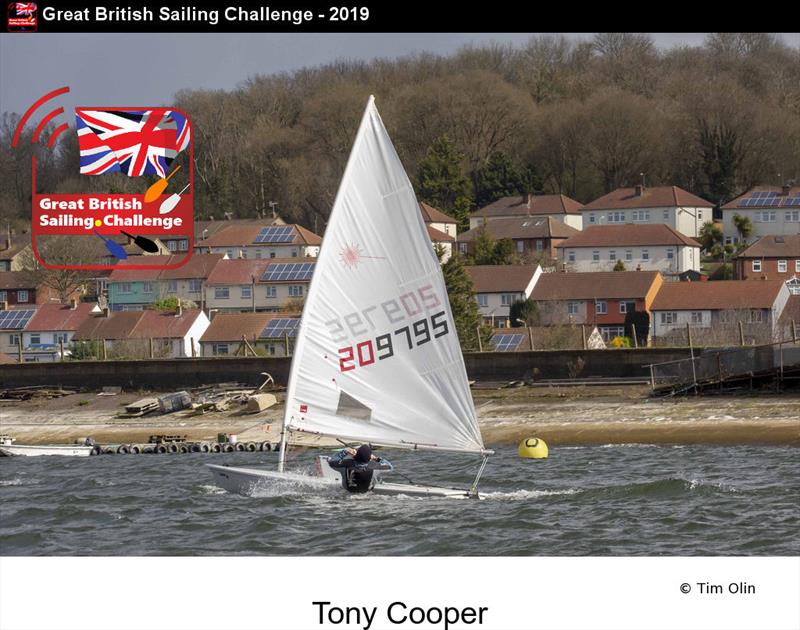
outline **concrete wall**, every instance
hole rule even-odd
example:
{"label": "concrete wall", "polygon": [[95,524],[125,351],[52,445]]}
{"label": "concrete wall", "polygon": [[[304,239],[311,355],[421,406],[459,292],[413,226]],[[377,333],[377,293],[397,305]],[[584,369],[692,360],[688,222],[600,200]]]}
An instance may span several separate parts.
{"label": "concrete wall", "polygon": [[[145,361],[92,361],[38,364],[0,364],[0,388],[39,385],[58,385],[98,389],[104,386],[115,385],[130,389],[151,388],[164,391],[215,383],[237,381],[257,386],[262,382],[261,372],[269,372],[278,384],[286,384],[290,365],[289,358],[272,357],[169,359]],[[689,349],[644,349],[640,350],[548,351],[514,353],[471,353],[464,356],[469,378],[481,381],[503,381],[533,378],[534,368],[538,369],[537,379],[564,379],[574,375],[581,378],[594,377],[649,377],[649,364],[681,359],[689,357]],[[581,361],[584,367],[575,373]]]}

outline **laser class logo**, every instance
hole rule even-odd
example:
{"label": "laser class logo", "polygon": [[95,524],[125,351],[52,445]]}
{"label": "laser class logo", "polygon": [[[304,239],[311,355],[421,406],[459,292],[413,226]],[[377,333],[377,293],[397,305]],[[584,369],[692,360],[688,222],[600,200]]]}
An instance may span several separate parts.
{"label": "laser class logo", "polygon": [[[193,187],[194,183],[192,127],[189,117],[180,110],[160,107],[76,107],[75,117],[80,175],[88,177],[123,176],[142,179],[137,193],[95,193],[74,194],[38,192],[36,152],[31,156],[33,250],[41,264],[51,268],[107,269],[124,260],[128,269],[173,268],[184,264],[191,255],[193,244]],[[52,236],[100,238],[107,253],[102,264],[60,265],[48,263],[39,253],[38,238]],[[31,142],[44,144],[44,134],[52,129],[45,145],[55,151],[59,136],[70,129],[68,122],[58,124],[65,108],[56,106],[42,118],[31,137]],[[11,146],[18,147],[24,127],[33,114],[52,100],[70,91],[65,87],[45,95],[30,107],[19,121]],[[186,254],[177,261],[156,259],[150,264],[145,254],[169,254],[174,253]],[[188,155],[184,170],[178,158],[187,149]],[[138,188],[126,184],[122,188]]]}
{"label": "laser class logo", "polygon": [[33,2],[12,2],[7,4],[7,26],[9,32],[36,32],[38,27],[37,4]]}

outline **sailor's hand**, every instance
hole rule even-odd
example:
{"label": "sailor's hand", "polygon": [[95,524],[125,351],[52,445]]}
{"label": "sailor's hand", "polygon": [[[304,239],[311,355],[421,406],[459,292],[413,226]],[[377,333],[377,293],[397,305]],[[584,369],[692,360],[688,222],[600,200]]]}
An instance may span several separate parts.
{"label": "sailor's hand", "polygon": [[346,453],[351,456],[355,456],[357,451],[356,450],[356,449],[349,447],[348,447],[344,449],[345,453]]}

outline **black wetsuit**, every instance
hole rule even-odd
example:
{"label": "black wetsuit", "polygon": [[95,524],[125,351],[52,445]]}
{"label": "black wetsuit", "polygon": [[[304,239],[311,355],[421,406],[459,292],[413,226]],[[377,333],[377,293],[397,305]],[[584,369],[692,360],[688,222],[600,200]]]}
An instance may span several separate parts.
{"label": "black wetsuit", "polygon": [[366,493],[374,487],[374,478],[373,474],[375,470],[392,470],[393,466],[388,460],[381,458],[365,463],[357,461],[343,450],[328,459],[329,466],[340,472],[343,486],[347,491],[355,493]]}

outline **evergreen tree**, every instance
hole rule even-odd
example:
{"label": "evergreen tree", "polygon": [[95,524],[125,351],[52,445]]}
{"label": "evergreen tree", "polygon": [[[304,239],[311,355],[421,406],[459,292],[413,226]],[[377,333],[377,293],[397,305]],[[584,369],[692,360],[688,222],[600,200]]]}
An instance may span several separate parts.
{"label": "evergreen tree", "polygon": [[619,259],[615,264],[613,268],[613,271],[625,271],[626,269],[623,260]]}
{"label": "evergreen tree", "polygon": [[510,308],[510,313],[509,317],[511,322],[511,327],[518,327],[530,325],[537,323],[539,318],[539,312],[536,303],[529,298],[528,299],[515,301]]}
{"label": "evergreen tree", "polygon": [[503,239],[496,241],[485,227],[482,227],[477,230],[476,236],[472,242],[472,251],[468,258],[469,264],[476,265],[504,265],[515,264],[517,260],[514,243],[512,239]]}
{"label": "evergreen tree", "polygon": [[456,329],[463,351],[479,351],[478,332],[480,328],[481,341],[484,349],[489,349],[489,343],[491,336],[491,329],[481,325],[481,318],[475,296],[474,286],[460,256],[454,254],[442,267],[445,283]]}
{"label": "evergreen tree", "polygon": [[469,229],[469,216],[472,206],[472,185],[460,166],[464,158],[446,136],[441,136],[431,144],[424,159],[419,165],[416,186],[419,199],[456,218],[459,224],[459,230]]}
{"label": "evergreen tree", "polygon": [[743,216],[738,214],[734,214],[733,221],[738,233],[741,238],[743,244],[746,244],[747,240],[752,233],[753,228],[751,219],[747,216]]}
{"label": "evergreen tree", "polygon": [[699,122],[699,140],[700,144],[702,169],[706,179],[706,196],[715,202],[719,203],[734,196],[736,184],[736,173],[739,160],[738,138],[736,132],[721,123],[711,128],[707,121],[703,120]]}
{"label": "evergreen tree", "polygon": [[523,193],[522,179],[520,173],[507,154],[500,152],[493,152],[489,158],[486,164],[474,173],[475,195],[476,206],[480,208],[501,198]]}
{"label": "evergreen tree", "polygon": [[701,244],[703,250],[710,253],[718,245],[722,243],[723,237],[722,232],[713,222],[709,221],[704,223],[700,231],[698,240]]}

